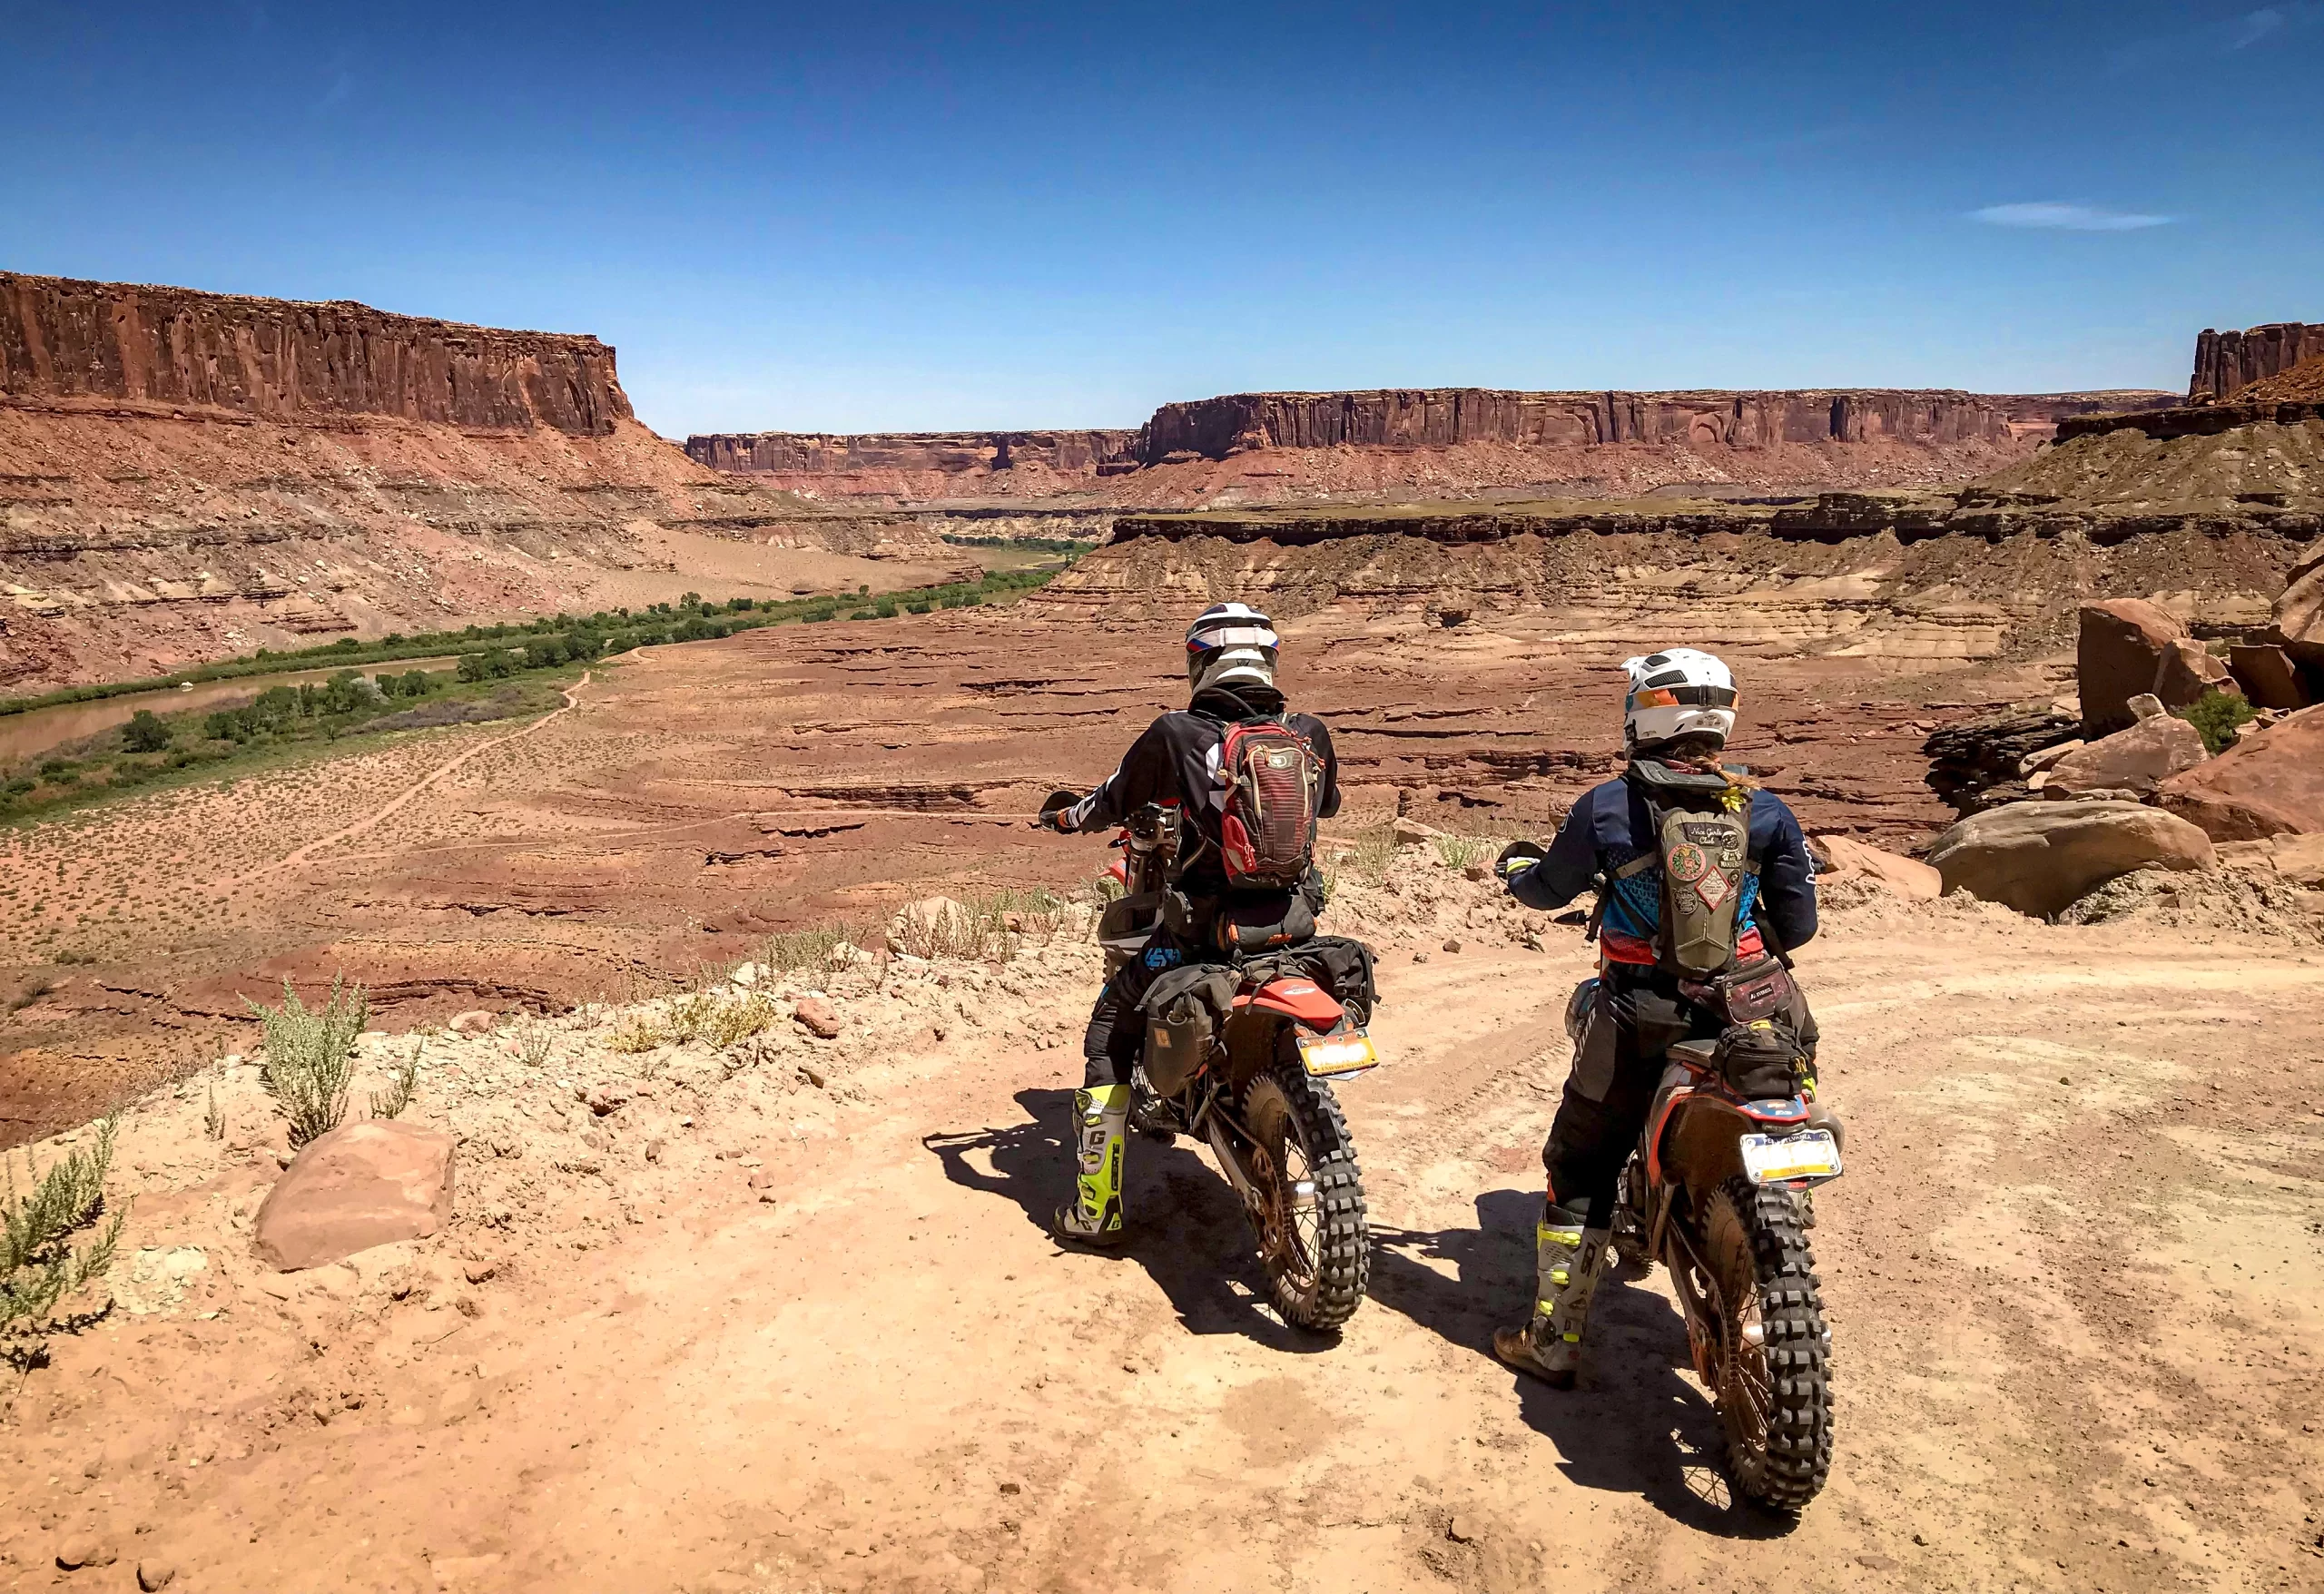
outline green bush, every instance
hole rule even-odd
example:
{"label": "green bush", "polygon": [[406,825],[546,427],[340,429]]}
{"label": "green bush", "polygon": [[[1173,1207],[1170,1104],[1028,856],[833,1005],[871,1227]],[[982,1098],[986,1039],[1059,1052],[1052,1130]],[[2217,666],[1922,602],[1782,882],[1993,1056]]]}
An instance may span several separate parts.
{"label": "green bush", "polygon": [[329,999],[322,1009],[308,1009],[285,979],[282,1004],[273,1009],[245,1000],[264,1028],[261,1081],[287,1118],[291,1146],[300,1147],[339,1126],[344,1117],[355,1043],[369,1020],[368,995],[359,983],[346,990],[335,976]]}
{"label": "green bush", "polygon": [[2214,690],[2178,713],[2178,716],[2194,727],[2201,735],[2207,752],[2215,756],[2232,743],[2234,729],[2255,719],[2257,712],[2240,693],[2226,693]]}
{"label": "green bush", "polygon": [[[5,1342],[8,1359],[22,1365],[39,1357],[42,1333],[60,1301],[111,1266],[126,1214],[118,1212],[88,1245],[75,1250],[72,1236],[94,1225],[104,1210],[103,1184],[114,1146],[117,1121],[109,1117],[100,1122],[93,1147],[74,1151],[31,1180],[29,1190],[19,1192],[13,1159],[5,1159],[5,1195],[0,1198],[0,1341]],[[34,1172],[27,1154],[27,1176]]]}
{"label": "green bush", "polygon": [[162,752],[172,744],[173,734],[170,727],[150,710],[137,710],[123,729],[123,746],[132,753],[147,753]]}

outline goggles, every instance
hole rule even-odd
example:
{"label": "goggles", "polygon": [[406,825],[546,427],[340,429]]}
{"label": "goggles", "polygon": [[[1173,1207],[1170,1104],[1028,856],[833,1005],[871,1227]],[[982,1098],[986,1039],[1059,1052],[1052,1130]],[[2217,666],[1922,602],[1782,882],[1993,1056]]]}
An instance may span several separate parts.
{"label": "goggles", "polygon": [[1738,701],[1738,694],[1734,688],[1706,685],[1680,685],[1673,687],[1642,689],[1630,694],[1627,703],[1631,709],[1685,706],[1733,709]]}

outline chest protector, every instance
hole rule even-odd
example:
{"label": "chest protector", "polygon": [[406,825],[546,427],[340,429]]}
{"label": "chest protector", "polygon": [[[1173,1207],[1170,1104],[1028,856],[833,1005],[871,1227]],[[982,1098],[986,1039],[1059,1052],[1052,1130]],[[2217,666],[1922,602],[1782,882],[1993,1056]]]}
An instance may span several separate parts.
{"label": "chest protector", "polygon": [[1654,850],[1627,868],[1659,867],[1661,900],[1656,950],[1662,968],[1701,979],[1727,969],[1734,959],[1738,937],[1738,910],[1747,877],[1757,870],[1749,857],[1748,793],[1732,786],[1721,776],[1676,769],[1642,760],[1632,763],[1633,776],[1645,792],[1654,832]]}
{"label": "chest protector", "polygon": [[1241,722],[1228,727],[1219,751],[1217,778],[1222,789],[1221,859],[1230,889],[1291,890],[1304,882],[1312,863],[1325,766],[1311,744],[1281,719],[1266,718]]}

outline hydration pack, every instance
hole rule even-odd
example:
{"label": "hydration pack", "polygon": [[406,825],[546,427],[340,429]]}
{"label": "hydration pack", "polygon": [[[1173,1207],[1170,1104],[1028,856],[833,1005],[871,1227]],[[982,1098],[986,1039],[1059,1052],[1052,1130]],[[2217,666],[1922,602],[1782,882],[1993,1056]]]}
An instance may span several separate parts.
{"label": "hydration pack", "polygon": [[1312,745],[1281,719],[1261,717],[1228,726],[1219,750],[1216,779],[1224,790],[1220,843],[1222,865],[1231,890],[1297,890],[1311,869],[1325,765]]}
{"label": "hydration pack", "polygon": [[1738,935],[1738,911],[1747,878],[1758,871],[1749,856],[1748,802],[1734,808],[1736,789],[1721,775],[1671,769],[1652,761],[1638,760],[1630,767],[1646,794],[1655,835],[1654,849],[1618,872],[1618,877],[1658,866],[1660,872],[1660,908],[1656,950],[1664,969],[1700,979],[1727,969],[1734,960]]}

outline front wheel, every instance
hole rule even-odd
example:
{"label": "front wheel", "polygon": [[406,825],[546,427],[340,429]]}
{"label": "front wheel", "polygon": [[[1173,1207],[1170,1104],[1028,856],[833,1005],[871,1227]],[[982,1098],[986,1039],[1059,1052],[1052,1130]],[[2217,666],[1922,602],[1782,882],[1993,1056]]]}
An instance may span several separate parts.
{"label": "front wheel", "polygon": [[1832,1452],[1829,1344],[1813,1261],[1796,1197],[1788,1190],[1758,1186],[1738,1174],[1712,1193],[1702,1215],[1703,1261],[1716,1288],[1720,1316],[1714,1392],[1727,1437],[1731,1475],[1739,1492],[1770,1509],[1796,1511],[1809,1503],[1827,1481]]}
{"label": "front wheel", "polygon": [[1249,1159],[1259,1204],[1251,1215],[1275,1305],[1286,1322],[1315,1331],[1336,1330],[1351,1317],[1367,1287],[1370,1257],[1364,1197],[1343,1114],[1327,1083],[1309,1077],[1295,1053],[1277,1058],[1246,1085],[1240,1107],[1243,1123],[1256,1144]]}

